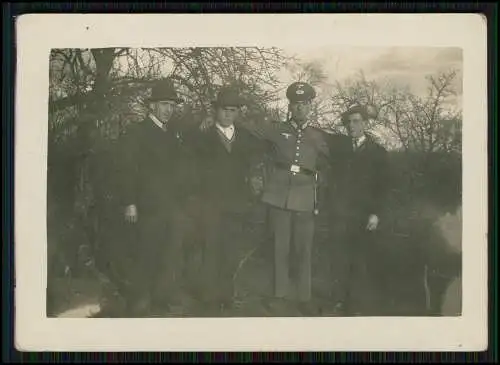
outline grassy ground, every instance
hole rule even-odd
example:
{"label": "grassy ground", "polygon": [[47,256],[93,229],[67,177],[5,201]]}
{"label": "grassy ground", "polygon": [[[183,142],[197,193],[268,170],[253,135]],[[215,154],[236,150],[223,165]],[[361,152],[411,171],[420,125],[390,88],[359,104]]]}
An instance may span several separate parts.
{"label": "grassy ground", "polygon": [[[453,210],[454,202],[460,202],[461,180],[460,157],[448,155],[443,159],[396,152],[393,156],[394,176],[390,178],[396,199],[387,204],[396,220],[397,230],[388,234],[379,242],[379,257],[374,260],[378,270],[383,272],[382,279],[377,282],[359,281],[351,284],[362,302],[367,303],[364,314],[387,315],[411,315],[434,314],[440,312],[441,294],[460,271],[461,233],[461,222],[451,217],[446,217],[440,221],[441,241],[430,228],[433,222],[424,220],[411,221],[407,218],[415,212],[420,218],[430,212],[433,221],[446,209]],[[82,207],[90,206],[88,193],[79,193],[86,199],[75,197],[76,175],[70,173],[75,167],[71,144],[56,152],[52,151],[48,187],[48,254],[49,280],[47,311],[51,317],[75,308],[82,308],[91,304],[102,304],[104,298],[114,300],[113,312],[119,312],[124,303],[114,296],[114,287],[88,265],[88,257],[77,248],[93,246],[96,238],[82,232],[84,227],[87,233],[95,228]],[[262,211],[256,211],[244,239],[238,244],[236,256],[230,259],[242,263],[234,279],[235,293],[235,308],[224,315],[266,316],[277,315],[298,315],[299,311],[293,303],[280,302],[268,307],[266,299],[272,292],[272,242],[265,237]],[[326,315],[335,314],[336,297],[332,291],[343,278],[332,273],[330,269],[342,265],[343,255],[334,253],[331,249],[334,244],[327,234],[330,228],[323,219],[317,226],[313,264],[313,303]],[[193,315],[211,315],[208,311],[197,306],[196,296],[189,289],[189,284],[182,296],[182,306],[170,314],[165,312],[151,313],[159,316],[178,315],[182,312]],[[447,313],[460,312],[460,283],[456,280],[445,303]],[[196,254],[191,257],[188,283],[194,282],[198,274],[199,258]],[[114,183],[100,178],[92,183],[102,191],[116,191]],[[432,163],[430,168],[420,164],[421,156]],[[87,316],[88,310],[71,313],[76,316]],[[98,159],[100,167],[107,165],[104,157]],[[416,203],[425,202],[419,206],[407,206]],[[442,249],[449,244],[452,250]],[[427,283],[423,276],[427,272]]]}
{"label": "grassy ground", "polygon": [[[380,250],[383,260],[376,263],[383,274],[378,281],[368,280],[355,281],[352,285],[359,301],[365,303],[360,315],[413,316],[438,314],[441,303],[441,296],[457,271],[453,260],[434,260],[427,269],[427,280],[425,280],[425,257],[416,257],[415,246],[419,237],[398,236],[393,234],[386,236]],[[232,259],[239,263],[234,275],[234,304],[233,308],[215,312],[200,306],[192,289],[197,277],[200,259],[197,255],[193,253],[186,275],[186,284],[180,295],[181,303],[176,308],[152,310],[150,316],[162,317],[219,316],[244,317],[261,316],[303,316],[296,304],[288,301],[268,301],[272,294],[272,243],[266,233],[262,212],[258,211],[244,234],[245,239],[240,242]],[[82,308],[79,312],[66,312],[65,316],[90,316],[94,306],[111,302],[110,311],[102,316],[119,316],[124,304],[114,293],[114,287],[95,271],[89,268],[76,275],[71,273],[50,279],[48,310],[49,316],[60,315],[69,309]],[[331,268],[342,264],[342,255],[333,255],[326,220],[319,220],[317,227],[312,266],[313,270],[313,298],[312,303],[317,315],[330,316],[339,315],[335,293],[335,283],[343,279],[332,274]],[[452,306],[448,299],[447,306]]]}
{"label": "grassy ground", "polygon": [[[402,234],[387,231],[377,244],[378,253],[372,264],[376,274],[368,275],[368,280],[357,280],[352,283],[352,289],[360,302],[364,303],[360,315],[413,316],[438,314],[441,308],[442,296],[448,285],[456,276],[459,271],[457,263],[460,257],[457,251],[459,237],[456,233],[461,229],[461,223],[452,219],[448,214],[446,219],[439,221],[439,229],[433,231],[428,223],[413,224],[413,230]],[[180,295],[181,303],[175,309],[151,311],[150,315],[162,317],[169,316],[239,316],[243,317],[262,316],[302,316],[295,303],[287,301],[268,301],[272,294],[272,273],[273,267],[272,242],[266,233],[265,216],[261,208],[257,208],[243,234],[244,239],[237,243],[234,257],[228,258],[238,263],[233,277],[234,287],[234,308],[216,312],[200,306],[193,288],[199,276],[200,256],[196,250],[189,253],[190,260],[187,266],[185,285]],[[79,312],[65,312],[72,316],[88,316],[96,305],[106,306],[110,311],[105,316],[119,316],[124,305],[111,282],[85,260],[79,260],[86,264],[82,270],[60,270],[49,279],[48,316],[60,315],[69,309],[82,308]],[[313,305],[316,315],[338,316],[336,291],[343,279],[334,269],[342,265],[343,257],[341,251],[332,250],[334,243],[328,233],[330,228],[325,217],[318,217],[312,263],[313,279]],[[458,299],[447,299],[446,306],[454,308],[455,315],[459,296]],[[453,250],[438,249],[444,242],[454,246]]]}

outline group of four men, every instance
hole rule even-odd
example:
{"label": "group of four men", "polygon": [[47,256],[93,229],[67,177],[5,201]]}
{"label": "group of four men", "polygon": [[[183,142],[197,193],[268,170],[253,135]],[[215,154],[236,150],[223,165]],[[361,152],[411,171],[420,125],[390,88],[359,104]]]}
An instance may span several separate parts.
{"label": "group of four men", "polygon": [[[344,261],[350,263],[363,260],[357,247],[366,241],[366,232],[375,230],[378,226],[384,189],[385,150],[365,132],[368,120],[367,107],[357,105],[346,111],[341,117],[350,135],[329,134],[310,125],[311,104],[317,93],[312,86],[303,82],[295,82],[288,87],[286,94],[289,104],[290,119],[284,122],[244,121],[240,116],[240,108],[245,103],[236,90],[223,87],[213,105],[214,115],[204,120],[200,126],[188,131],[172,118],[176,104],[181,102],[171,81],[167,79],[153,87],[149,114],[143,122],[129,128],[121,143],[122,182],[120,196],[124,220],[129,227],[134,227],[136,247],[135,256],[128,267],[130,282],[125,291],[130,316],[147,315],[154,303],[172,305],[178,297],[178,284],[182,269],[184,235],[190,230],[198,230],[203,242],[203,263],[200,275],[201,301],[207,309],[231,306],[233,293],[232,280],[236,265],[231,259],[231,251],[243,237],[243,227],[249,202],[258,185],[253,184],[252,173],[266,152],[270,151],[269,173],[260,193],[262,202],[267,205],[274,243],[274,296],[276,300],[291,299],[297,302],[305,315],[311,314],[311,260],[317,210],[318,171],[330,171],[328,180],[334,193],[329,203],[336,206],[332,224],[342,220],[348,224],[343,238],[352,249],[348,249]],[[293,298],[290,281],[289,258],[292,247],[297,259],[297,295]],[[199,220],[193,225],[187,224],[188,207],[195,207]]]}

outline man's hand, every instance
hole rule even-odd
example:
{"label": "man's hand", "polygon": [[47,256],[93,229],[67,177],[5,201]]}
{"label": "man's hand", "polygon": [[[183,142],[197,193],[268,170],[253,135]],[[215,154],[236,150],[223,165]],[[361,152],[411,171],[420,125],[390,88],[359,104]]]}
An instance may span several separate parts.
{"label": "man's hand", "polygon": [[379,219],[377,215],[372,214],[372,215],[369,216],[368,222],[366,228],[367,230],[372,231],[377,229],[379,223]]}
{"label": "man's hand", "polygon": [[210,115],[208,115],[202,122],[200,126],[200,130],[202,131],[206,131],[207,130],[212,126],[213,126],[215,122],[214,121],[213,117]]}
{"label": "man's hand", "polygon": [[264,186],[263,179],[261,176],[254,176],[250,178],[250,183],[252,190],[255,195],[260,195],[263,189],[263,184]]}
{"label": "man's hand", "polygon": [[125,221],[128,223],[136,223],[138,220],[138,216],[137,207],[134,205],[130,205],[125,208]]}

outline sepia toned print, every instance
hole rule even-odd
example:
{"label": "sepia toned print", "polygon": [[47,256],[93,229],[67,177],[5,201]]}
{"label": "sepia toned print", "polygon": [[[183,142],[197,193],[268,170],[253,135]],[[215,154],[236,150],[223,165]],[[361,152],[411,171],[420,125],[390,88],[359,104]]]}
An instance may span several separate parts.
{"label": "sepia toned print", "polygon": [[50,58],[47,194],[47,317],[117,318],[158,317],[288,317],[461,316],[462,240],[462,112],[463,53],[459,47],[329,47],[311,50],[289,47],[52,48]]}

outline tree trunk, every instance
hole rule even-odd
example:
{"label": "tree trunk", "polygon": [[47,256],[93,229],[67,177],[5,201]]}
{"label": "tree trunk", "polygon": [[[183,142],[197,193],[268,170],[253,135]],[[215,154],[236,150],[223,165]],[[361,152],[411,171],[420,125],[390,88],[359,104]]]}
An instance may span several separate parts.
{"label": "tree trunk", "polygon": [[80,115],[80,119],[77,131],[76,140],[78,152],[78,157],[76,169],[79,183],[76,189],[76,200],[75,204],[77,220],[85,231],[84,238],[85,242],[81,242],[79,246],[86,245],[93,247],[95,234],[92,224],[88,223],[93,221],[89,214],[93,205],[93,180],[89,173],[89,162],[95,152],[95,148],[98,136],[98,129],[97,122],[101,120],[106,114],[106,97],[110,88],[109,75],[115,56],[115,52],[113,48],[106,48],[104,49],[92,49],[91,51],[95,61],[96,67],[95,77],[92,91],[88,94],[91,97],[86,98]]}

